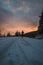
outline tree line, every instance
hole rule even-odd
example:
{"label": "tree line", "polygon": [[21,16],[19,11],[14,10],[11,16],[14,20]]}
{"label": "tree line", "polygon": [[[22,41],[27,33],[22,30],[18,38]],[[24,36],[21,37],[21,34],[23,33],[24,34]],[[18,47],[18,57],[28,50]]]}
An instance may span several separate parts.
{"label": "tree line", "polygon": [[0,37],[11,37],[20,36],[24,36],[24,31],[22,29],[22,32],[16,31],[14,35],[12,35],[9,31],[6,36],[5,34],[2,35],[0,31]]}

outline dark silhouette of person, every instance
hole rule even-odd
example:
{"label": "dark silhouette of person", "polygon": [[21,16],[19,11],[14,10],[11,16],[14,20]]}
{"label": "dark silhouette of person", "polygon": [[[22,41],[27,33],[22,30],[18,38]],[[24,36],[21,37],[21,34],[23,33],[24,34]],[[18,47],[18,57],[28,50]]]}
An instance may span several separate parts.
{"label": "dark silhouette of person", "polygon": [[22,39],[24,35],[24,31],[22,29]]}

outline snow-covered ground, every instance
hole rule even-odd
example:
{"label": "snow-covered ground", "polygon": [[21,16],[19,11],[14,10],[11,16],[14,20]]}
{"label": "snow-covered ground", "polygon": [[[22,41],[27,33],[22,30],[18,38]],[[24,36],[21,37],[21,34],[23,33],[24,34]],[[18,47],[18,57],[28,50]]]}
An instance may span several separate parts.
{"label": "snow-covered ground", "polygon": [[29,38],[25,38],[24,36],[23,40],[21,37],[4,37],[6,38],[2,37],[4,38],[0,38],[0,65],[43,65],[43,39],[41,40],[33,39]]}

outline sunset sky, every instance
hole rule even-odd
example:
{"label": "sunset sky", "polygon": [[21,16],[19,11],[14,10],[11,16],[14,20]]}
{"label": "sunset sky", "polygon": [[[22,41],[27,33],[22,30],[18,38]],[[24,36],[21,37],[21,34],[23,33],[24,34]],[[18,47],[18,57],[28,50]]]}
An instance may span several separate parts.
{"label": "sunset sky", "polygon": [[23,29],[25,33],[27,32],[34,31],[38,29],[39,19],[38,15],[39,16],[40,15],[43,8],[43,0],[0,0],[0,30],[2,34],[7,34],[7,32],[11,32],[13,35],[17,30],[21,32]]}

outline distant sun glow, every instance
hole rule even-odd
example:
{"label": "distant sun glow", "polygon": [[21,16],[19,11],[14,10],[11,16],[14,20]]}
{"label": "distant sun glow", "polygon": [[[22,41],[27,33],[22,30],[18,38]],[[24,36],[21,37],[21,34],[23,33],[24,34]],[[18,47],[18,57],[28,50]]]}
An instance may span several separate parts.
{"label": "distant sun glow", "polygon": [[24,33],[25,33],[33,31],[36,31],[38,29],[38,25],[34,26],[36,25],[33,26],[28,24],[27,26],[27,24],[22,22],[21,24],[20,20],[17,24],[17,22],[13,23],[10,21],[12,23],[6,24],[2,24],[1,27],[1,34],[7,34],[9,31],[12,35],[15,34],[16,30],[17,31],[21,32],[23,29]]}

